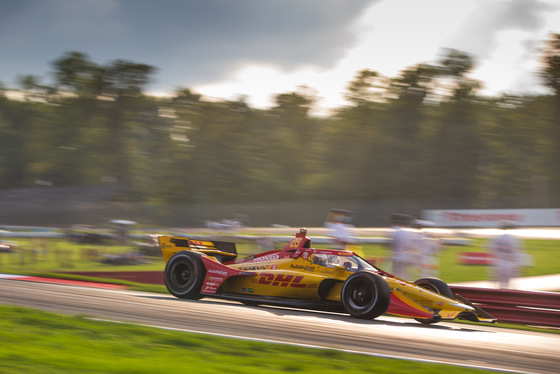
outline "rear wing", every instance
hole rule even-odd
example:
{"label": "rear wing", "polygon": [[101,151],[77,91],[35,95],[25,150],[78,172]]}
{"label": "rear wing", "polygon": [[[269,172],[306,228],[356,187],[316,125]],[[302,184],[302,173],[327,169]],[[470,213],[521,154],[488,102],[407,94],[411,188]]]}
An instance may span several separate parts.
{"label": "rear wing", "polygon": [[237,256],[236,243],[219,241],[194,240],[184,237],[171,236],[167,235],[158,236],[158,241],[165,263],[169,260],[174,253],[181,251],[189,250],[206,254],[207,255],[215,257],[218,261],[222,262],[234,260]]}

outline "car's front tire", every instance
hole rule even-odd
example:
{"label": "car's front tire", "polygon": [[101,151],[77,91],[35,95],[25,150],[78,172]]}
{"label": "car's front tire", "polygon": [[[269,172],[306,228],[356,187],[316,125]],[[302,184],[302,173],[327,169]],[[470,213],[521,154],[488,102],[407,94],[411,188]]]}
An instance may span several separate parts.
{"label": "car's front tire", "polygon": [[201,299],[200,291],[204,280],[205,270],[200,254],[187,251],[182,251],[174,254],[166,264],[164,278],[166,287],[170,293],[176,297],[184,299]]}
{"label": "car's front tire", "polygon": [[[437,278],[422,278],[415,281],[414,283],[419,286],[428,290],[446,297],[451,299],[455,299],[453,293],[448,285],[443,281]],[[432,324],[441,321],[441,316],[437,315],[432,318],[427,319],[416,318],[417,321],[423,324]]]}
{"label": "car's front tire", "polygon": [[348,277],[343,286],[341,292],[341,300],[344,307],[347,312],[354,317],[364,319],[373,319],[386,312],[390,301],[390,290],[385,280],[380,276],[374,273],[365,271],[355,273]]}

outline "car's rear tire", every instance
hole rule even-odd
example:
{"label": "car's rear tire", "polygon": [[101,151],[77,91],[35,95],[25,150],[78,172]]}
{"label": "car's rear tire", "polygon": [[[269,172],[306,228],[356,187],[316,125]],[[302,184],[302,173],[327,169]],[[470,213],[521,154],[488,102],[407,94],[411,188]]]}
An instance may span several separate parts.
{"label": "car's rear tire", "polygon": [[200,292],[206,272],[200,254],[188,251],[182,251],[174,254],[166,264],[164,278],[166,287],[170,293],[176,297],[184,299],[201,299]]}
{"label": "car's rear tire", "polygon": [[[419,286],[428,290],[434,292],[451,299],[455,299],[453,293],[448,285],[443,281],[437,278],[422,278],[415,281],[414,283]],[[416,318],[417,321],[423,324],[432,324],[441,321],[441,316],[437,315],[432,318],[427,319]]]}
{"label": "car's rear tire", "polygon": [[374,273],[365,271],[355,273],[348,277],[343,286],[341,292],[341,297],[342,303],[346,311],[354,317],[364,319],[373,319],[385,313],[389,305],[390,299],[390,290],[385,280],[380,276]]}

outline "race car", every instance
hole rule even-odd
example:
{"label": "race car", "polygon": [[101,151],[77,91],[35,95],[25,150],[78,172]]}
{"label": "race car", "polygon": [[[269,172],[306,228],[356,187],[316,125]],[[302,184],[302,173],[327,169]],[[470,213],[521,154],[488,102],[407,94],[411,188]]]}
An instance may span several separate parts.
{"label": "race car", "polygon": [[197,240],[184,237],[164,235],[157,237],[165,263],[165,284],[169,292],[177,298],[188,299],[199,299],[203,297],[212,297],[239,301],[247,305],[274,305],[346,313],[360,319],[374,319],[383,314],[411,317],[424,324],[430,324],[445,320],[463,319],[471,321],[495,323],[496,319],[478,307],[459,295],[454,295],[446,283],[436,278],[422,278],[412,283],[385,272],[349,250],[325,249],[312,248],[306,229],[301,229],[282,250],[272,250],[238,259],[235,243],[220,241]]}

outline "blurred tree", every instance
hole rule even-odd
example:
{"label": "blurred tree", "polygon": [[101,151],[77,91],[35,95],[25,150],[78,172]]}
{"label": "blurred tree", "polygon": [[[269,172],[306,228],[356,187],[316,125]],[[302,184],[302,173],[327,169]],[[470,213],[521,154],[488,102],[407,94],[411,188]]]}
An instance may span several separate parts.
{"label": "blurred tree", "polygon": [[190,150],[190,159],[188,163],[187,176],[190,180],[188,187],[191,193],[188,198],[196,202],[233,202],[250,201],[252,197],[269,198],[265,190],[259,190],[258,180],[255,176],[266,159],[261,150],[267,146],[258,135],[256,126],[260,123],[254,119],[256,114],[242,99],[237,101],[200,102],[188,112],[190,116],[183,119],[188,121],[188,143]]}
{"label": "blurred tree", "polygon": [[60,58],[53,61],[51,65],[54,69],[54,74],[58,87],[63,90],[67,90],[75,95],[83,97],[96,97],[101,93],[103,85],[102,82],[102,68],[91,61],[85,53],[74,51],[64,53]]}
{"label": "blurred tree", "polygon": [[259,201],[444,197],[460,197],[468,201],[476,200],[482,207],[496,204],[501,196],[532,196],[539,206],[546,206],[547,189],[551,194],[559,194],[560,122],[558,83],[558,36],[554,36],[544,53],[543,78],[555,95],[489,98],[478,96],[480,83],[468,77],[476,62],[462,51],[447,50],[437,65],[415,64],[390,80],[369,69],[359,71],[347,87],[346,98],[350,104],[323,118],[312,116],[316,94],[307,87],[275,96],[273,108],[266,110],[252,109],[243,97],[230,101],[210,101],[187,88],[178,90],[173,98],[149,97],[143,93],[155,69],[148,65],[118,59],[103,66],[94,64],[83,52],[68,52],[52,63],[58,95],[33,76],[23,76],[20,81],[24,89],[35,93],[40,100],[19,101],[8,98],[0,87],[0,188],[29,186],[40,180],[59,185],[91,184],[103,181],[126,181],[131,188],[126,198],[151,203],[233,203]]}
{"label": "blurred tree", "polygon": [[134,97],[142,94],[144,88],[151,80],[150,76],[157,70],[152,66],[145,64],[140,64],[124,60],[115,60],[103,68],[103,93],[121,98],[124,97]]}
{"label": "blurred tree", "polygon": [[374,101],[381,101],[387,85],[384,78],[378,72],[367,69],[365,69],[358,72],[354,79],[349,83],[347,89],[348,91],[344,97],[352,104],[357,106]]}
{"label": "blurred tree", "polygon": [[544,51],[544,64],[542,74],[546,86],[551,88],[556,96],[560,98],[560,34],[552,34],[546,42],[546,48]]}
{"label": "blurred tree", "polygon": [[184,88],[177,90],[176,95],[172,98],[172,102],[177,105],[183,107],[189,107],[198,103],[201,99],[201,95],[193,92],[187,88]]}
{"label": "blurred tree", "polygon": [[143,89],[150,81],[150,76],[156,69],[146,64],[139,64],[123,60],[115,60],[102,68],[101,86],[102,88],[101,95],[113,98],[113,100],[106,100],[99,103],[105,112],[105,127],[109,130],[103,140],[104,147],[100,149],[106,161],[105,167],[109,174],[120,182],[133,183],[133,177],[131,167],[133,150],[131,146],[130,141],[140,119],[147,112],[157,112],[157,107],[153,107],[148,111],[141,110],[149,103],[143,95]]}
{"label": "blurred tree", "polygon": [[33,75],[26,75],[24,76],[20,76],[18,80],[19,80],[19,83],[23,90],[28,91],[32,91],[36,89],[39,85],[39,78]]}
{"label": "blurred tree", "polygon": [[546,48],[544,51],[544,64],[542,74],[546,86],[552,89],[554,96],[551,102],[554,119],[553,120],[553,125],[550,130],[550,135],[554,142],[549,159],[549,166],[551,172],[549,176],[551,193],[557,197],[560,197],[560,106],[560,34],[551,34],[549,39],[545,42]]}
{"label": "blurred tree", "polygon": [[546,161],[549,150],[549,140],[546,135],[549,119],[546,113],[546,100],[540,97],[526,97],[506,95],[500,98],[489,99],[478,109],[480,122],[479,131],[479,136],[484,143],[484,150],[479,153],[477,182],[478,190],[478,200],[482,206],[496,204],[502,196],[515,197],[531,197],[535,207],[541,207],[546,204]]}
{"label": "blurred tree", "polygon": [[28,162],[35,153],[29,153],[28,145],[28,137],[32,130],[32,126],[35,113],[35,104],[31,102],[21,102],[7,99],[3,95],[0,99],[0,172],[2,172],[0,179],[0,187],[5,188],[11,188],[24,187],[29,182],[27,170]]}
{"label": "blurred tree", "polygon": [[[69,52],[52,62],[58,87],[62,90],[67,90],[75,95],[63,99],[59,104],[61,113],[66,112],[58,127],[65,128],[63,136],[59,137],[62,149],[75,149],[85,152],[83,162],[88,164],[88,173],[94,171],[96,177],[130,183],[133,181],[131,166],[133,162],[131,155],[134,151],[131,147],[135,132],[146,112],[157,112],[157,106],[149,106],[143,94],[143,90],[155,68],[145,64],[139,64],[123,60],[116,60],[104,66],[99,66],[89,60],[86,54],[79,52]],[[75,176],[75,183],[84,180]],[[78,150],[73,155],[79,155]]]}
{"label": "blurred tree", "polygon": [[24,75],[18,77],[18,82],[20,87],[21,87],[26,100],[30,100],[34,99],[39,100],[47,100],[49,95],[53,94],[56,90],[53,88],[42,84],[40,77],[33,75]]}
{"label": "blurred tree", "polygon": [[386,131],[387,137],[386,141],[387,156],[384,162],[387,172],[393,171],[393,176],[389,180],[388,190],[393,192],[394,196],[403,197],[417,196],[423,189],[424,180],[423,175],[425,162],[423,161],[428,154],[427,150],[428,146],[421,133],[426,109],[425,99],[431,92],[433,79],[437,74],[437,69],[424,63],[403,70],[396,78],[391,80],[389,90],[390,104],[388,108],[388,118]]}
{"label": "blurred tree", "polygon": [[480,84],[466,76],[475,66],[474,59],[468,54],[454,50],[446,50],[439,64],[439,76],[451,79],[450,95],[446,102],[440,104],[437,126],[433,137],[431,146],[433,150],[431,162],[433,164],[430,183],[436,196],[444,196],[460,198],[470,198],[477,195],[477,180],[479,155],[484,152],[483,145],[479,137],[479,121],[477,114],[481,110],[475,94]]}
{"label": "blurred tree", "polygon": [[275,105],[267,112],[265,141],[268,145],[262,154],[265,156],[268,172],[274,174],[276,180],[281,183],[270,184],[271,191],[285,199],[292,199],[297,200],[307,197],[310,187],[306,181],[309,176],[316,171],[312,166],[317,162],[317,156],[318,134],[317,121],[310,117],[309,113],[315,101],[312,91],[303,86],[294,92],[279,94],[275,96],[274,101]]}
{"label": "blurred tree", "polygon": [[349,199],[366,198],[383,191],[380,167],[384,164],[378,161],[385,158],[383,145],[385,140],[381,131],[385,106],[383,95],[386,91],[387,80],[376,72],[366,69],[358,72],[346,88],[345,98],[350,102],[351,106],[338,110],[336,114],[325,121],[322,127],[323,137],[323,162],[321,166],[322,176],[322,185],[318,193],[324,198],[345,198]]}
{"label": "blurred tree", "polygon": [[439,63],[442,75],[449,76],[460,80],[462,78],[466,76],[475,66],[475,62],[472,56],[465,52],[453,49],[444,49],[442,58]]}

